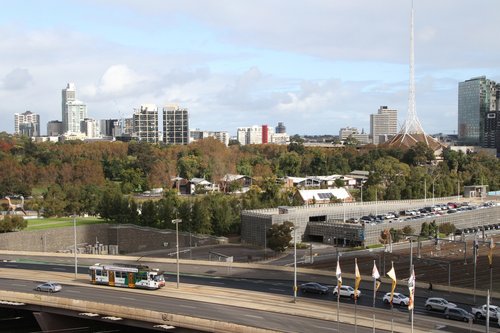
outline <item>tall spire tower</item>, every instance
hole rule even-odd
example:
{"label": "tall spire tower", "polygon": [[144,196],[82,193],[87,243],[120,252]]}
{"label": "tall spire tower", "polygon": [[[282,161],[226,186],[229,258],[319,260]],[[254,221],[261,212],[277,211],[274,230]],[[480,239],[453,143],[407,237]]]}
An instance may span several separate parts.
{"label": "tall spire tower", "polygon": [[411,7],[410,34],[410,49],[409,82],[408,110],[406,119],[403,126],[397,135],[391,139],[388,145],[393,146],[409,148],[419,142],[423,142],[434,150],[436,150],[443,146],[443,145],[430,136],[426,135],[417,116],[415,104],[415,82],[414,65],[415,61],[414,56],[414,13],[413,0],[412,0]]}
{"label": "tall spire tower", "polygon": [[414,62],[414,15],[413,0],[412,1],[411,15],[410,34],[410,57],[409,80],[409,87],[408,110],[407,119],[406,119],[403,130],[404,130],[404,134],[425,134],[423,129],[417,116],[415,106],[415,85]]}

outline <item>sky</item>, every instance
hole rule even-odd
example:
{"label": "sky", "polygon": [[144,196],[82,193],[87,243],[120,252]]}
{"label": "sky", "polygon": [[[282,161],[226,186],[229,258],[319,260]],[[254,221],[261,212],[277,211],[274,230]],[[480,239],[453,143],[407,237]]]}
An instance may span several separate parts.
{"label": "sky", "polygon": [[[301,0],[64,0],[1,1],[0,22],[0,131],[14,132],[14,114],[29,110],[40,115],[42,135],[46,133],[46,122],[61,119],[61,91],[70,81],[76,84],[77,98],[87,104],[88,116],[95,119],[131,117],[133,110],[143,104],[155,104],[159,107],[176,104],[189,110],[190,128],[212,131],[227,131],[234,136],[238,127],[266,124],[273,127],[283,121],[289,134],[309,135],[338,134],[340,128],[350,126],[369,133],[370,117],[382,105],[397,109],[399,126],[406,120],[408,103],[411,0]],[[500,45],[497,41],[499,0],[415,0],[415,55],[416,111],[425,132],[455,134],[457,130],[458,83],[481,75],[500,83]]]}

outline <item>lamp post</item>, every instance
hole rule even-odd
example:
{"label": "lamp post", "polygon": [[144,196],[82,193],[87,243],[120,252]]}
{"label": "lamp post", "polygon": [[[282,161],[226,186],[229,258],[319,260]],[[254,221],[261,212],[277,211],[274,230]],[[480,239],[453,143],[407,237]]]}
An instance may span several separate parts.
{"label": "lamp post", "polygon": [[74,239],[74,259],[75,277],[75,281],[77,278],[77,266],[78,268],[77,261],[77,242],[76,223],[76,215],[73,215]]}
{"label": "lamp post", "polygon": [[179,267],[179,247],[178,228],[178,224],[182,222],[182,219],[175,219],[171,221],[173,222],[172,223],[176,225],[176,256],[177,274],[177,290],[179,287],[180,278]]}
{"label": "lamp post", "polygon": [[296,238],[296,228],[294,224],[293,228],[294,232],[294,288],[293,286],[294,292],[294,297],[293,301],[295,304],[297,297],[297,257]]}

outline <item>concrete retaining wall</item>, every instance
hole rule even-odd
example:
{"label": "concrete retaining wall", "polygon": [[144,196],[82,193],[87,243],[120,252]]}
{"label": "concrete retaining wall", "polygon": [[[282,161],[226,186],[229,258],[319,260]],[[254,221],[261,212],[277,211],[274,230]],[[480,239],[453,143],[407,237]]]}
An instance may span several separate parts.
{"label": "concrete retaining wall", "polygon": [[[123,254],[135,252],[150,251],[162,249],[175,249],[176,235],[175,230],[161,230],[153,228],[144,227],[140,227],[132,225],[115,225],[102,223],[104,224],[77,226],[76,231],[77,236],[76,243],[81,254],[87,245],[95,245],[96,243],[108,245],[118,245],[119,252]],[[57,228],[32,231],[25,231],[6,233],[0,234],[0,250],[47,252],[72,252],[74,247],[74,227]],[[193,247],[198,246],[217,244],[221,244],[221,238],[217,237],[191,234],[183,232],[179,232],[179,241],[180,247],[187,247],[190,243]]]}

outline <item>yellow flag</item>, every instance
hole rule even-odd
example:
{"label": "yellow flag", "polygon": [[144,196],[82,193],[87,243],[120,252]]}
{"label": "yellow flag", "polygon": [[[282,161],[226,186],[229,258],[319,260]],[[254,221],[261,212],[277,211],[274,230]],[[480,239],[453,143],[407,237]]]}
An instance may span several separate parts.
{"label": "yellow flag", "polygon": [[392,304],[394,292],[397,283],[396,276],[396,275],[393,264],[392,262],[392,267],[390,271],[386,274],[391,278],[392,282],[391,292],[390,299],[390,303]]}
{"label": "yellow flag", "polygon": [[494,238],[490,238],[490,247],[488,255],[489,264],[490,268],[492,267],[493,259],[493,250],[495,246],[495,243],[493,239]]}
{"label": "yellow flag", "polygon": [[357,263],[357,258],[355,258],[355,281],[354,296],[356,300],[358,296],[358,291],[359,285],[361,281],[361,277]]}

